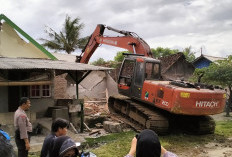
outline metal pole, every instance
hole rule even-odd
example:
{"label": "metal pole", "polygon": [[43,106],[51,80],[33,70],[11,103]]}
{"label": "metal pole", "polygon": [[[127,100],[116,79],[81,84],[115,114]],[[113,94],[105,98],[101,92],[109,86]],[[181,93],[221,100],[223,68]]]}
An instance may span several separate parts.
{"label": "metal pole", "polygon": [[75,79],[76,87],[76,97],[77,101],[79,98],[78,91],[79,93],[78,88],[78,74],[76,70],[76,81]]}
{"label": "metal pole", "polygon": [[80,132],[83,133],[84,127],[84,104],[83,100],[79,100],[79,95],[78,91],[79,93],[78,86],[79,82],[78,79],[79,79],[77,71],[76,72],[76,82],[75,80],[76,84],[76,97],[79,102],[79,103],[81,106],[81,113],[80,120],[81,118],[80,128]]}
{"label": "metal pole", "polygon": [[134,53],[135,55],[136,53],[135,47],[136,46],[132,45]]}
{"label": "metal pole", "polygon": [[84,127],[84,105],[83,101],[80,101],[81,109],[81,121],[80,132],[83,133]]}

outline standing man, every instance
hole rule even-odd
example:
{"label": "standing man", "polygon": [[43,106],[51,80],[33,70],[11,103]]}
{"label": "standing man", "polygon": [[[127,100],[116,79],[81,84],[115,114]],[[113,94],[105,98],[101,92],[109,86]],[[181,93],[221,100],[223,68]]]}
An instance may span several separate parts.
{"label": "standing man", "polygon": [[18,157],[28,157],[28,152],[30,148],[30,134],[32,131],[32,125],[29,120],[29,119],[26,114],[25,111],[29,110],[29,109],[31,105],[29,98],[25,97],[22,97],[20,100],[18,109],[16,111],[14,117],[15,135],[15,140],[18,150]]}
{"label": "standing man", "polygon": [[49,155],[49,150],[51,150],[50,145],[51,147],[51,144],[56,137],[63,136],[67,134],[67,130],[69,125],[69,122],[66,120],[61,118],[57,118],[57,119],[53,121],[51,128],[51,134],[50,134],[45,138],[42,148],[40,157],[48,157]]}

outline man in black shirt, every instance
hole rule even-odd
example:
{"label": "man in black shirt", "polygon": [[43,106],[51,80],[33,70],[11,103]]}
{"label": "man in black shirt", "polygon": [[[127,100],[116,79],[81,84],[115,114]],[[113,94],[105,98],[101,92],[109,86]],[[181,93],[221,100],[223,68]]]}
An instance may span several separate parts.
{"label": "man in black shirt", "polygon": [[53,140],[57,137],[66,135],[67,134],[67,130],[69,125],[68,121],[67,121],[64,119],[59,118],[54,121],[53,122],[51,128],[51,134],[50,134],[45,138],[42,148],[41,152],[40,157],[49,157],[49,150],[51,150],[50,145]]}

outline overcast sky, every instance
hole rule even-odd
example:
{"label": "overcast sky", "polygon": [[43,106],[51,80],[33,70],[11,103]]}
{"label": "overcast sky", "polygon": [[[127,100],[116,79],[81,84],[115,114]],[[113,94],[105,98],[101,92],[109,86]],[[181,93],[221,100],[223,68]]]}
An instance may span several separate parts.
{"label": "overcast sky", "polygon": [[[104,24],[113,28],[135,32],[147,42],[151,48],[161,47],[182,50],[190,45],[198,58],[202,49],[203,54],[220,57],[226,57],[232,54],[232,0],[129,0],[69,0],[0,0],[0,14],[4,14],[27,33],[40,43],[39,38],[46,38],[44,31],[46,25],[58,32],[62,29],[66,15],[69,15],[73,18],[79,17],[85,26],[82,32],[82,37],[90,35],[94,30],[98,24]],[[112,60],[118,51],[125,50],[109,46],[103,45],[96,50],[90,61],[96,60],[100,56],[106,60]],[[75,52],[80,55],[80,49]],[[105,34],[106,35],[111,33],[106,31]]]}

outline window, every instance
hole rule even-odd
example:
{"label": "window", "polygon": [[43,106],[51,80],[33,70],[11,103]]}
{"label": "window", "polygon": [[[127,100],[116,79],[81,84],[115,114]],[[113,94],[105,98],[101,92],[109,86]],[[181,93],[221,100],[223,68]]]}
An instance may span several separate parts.
{"label": "window", "polygon": [[142,62],[137,62],[136,68],[137,66],[136,71],[135,84],[141,86],[143,85],[144,76],[143,78],[144,74],[144,63]]}
{"label": "window", "polygon": [[135,65],[134,61],[128,60],[126,60],[123,65],[120,76],[119,77],[119,84],[130,86],[131,84],[132,79],[134,71],[134,63]]}
{"label": "window", "polygon": [[121,76],[126,77],[130,77],[130,79],[133,75],[134,69],[134,61],[128,60],[126,61],[125,61],[122,69]]}
{"label": "window", "polygon": [[50,85],[42,85],[42,97],[50,97]]}
{"label": "window", "polygon": [[147,62],[149,63],[146,63],[146,69],[145,78],[148,80],[155,79],[159,79],[159,64],[151,63]]}
{"label": "window", "polygon": [[38,85],[34,85],[32,86],[31,86],[30,90],[31,88],[30,92],[31,90],[30,94],[32,94],[29,96],[36,98],[40,97],[40,86]]}
{"label": "window", "polygon": [[48,97],[52,96],[51,95],[51,92],[50,85],[33,85],[31,86],[30,87],[30,97],[33,98]]}

